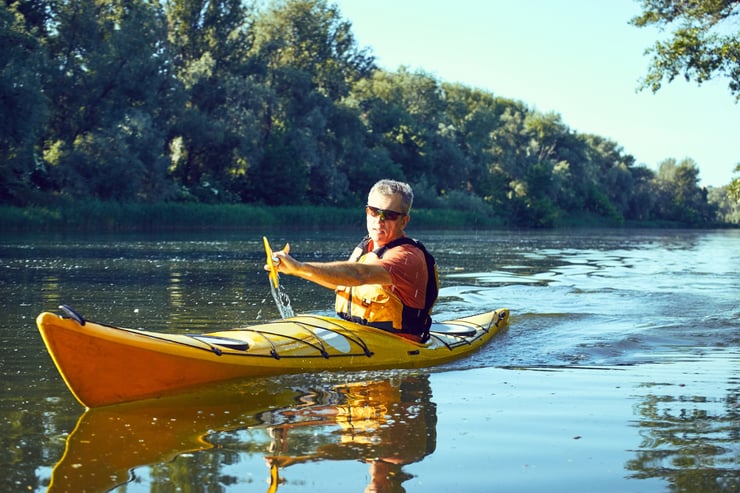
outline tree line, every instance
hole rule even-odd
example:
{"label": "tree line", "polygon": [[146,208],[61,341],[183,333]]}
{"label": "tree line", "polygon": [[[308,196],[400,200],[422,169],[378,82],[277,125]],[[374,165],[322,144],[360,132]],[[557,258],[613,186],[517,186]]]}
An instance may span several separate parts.
{"label": "tree line", "polygon": [[0,112],[0,204],[26,206],[88,200],[142,203],[179,202],[333,206],[348,207],[363,204],[371,183],[385,177],[409,181],[416,191],[416,207],[456,209],[489,215],[510,226],[550,227],[568,218],[590,217],[615,223],[627,221],[677,221],[685,224],[740,223],[737,179],[726,187],[711,190],[698,186],[698,166],[692,159],[666,159],[655,172],[640,164],[614,140],[571,130],[558,113],[540,113],[520,101],[500,97],[480,89],[444,82],[422,71],[378,69],[370,50],[357,45],[351,26],[335,5],[323,0],[275,0],[268,2],[236,0],[7,0],[0,4]]}

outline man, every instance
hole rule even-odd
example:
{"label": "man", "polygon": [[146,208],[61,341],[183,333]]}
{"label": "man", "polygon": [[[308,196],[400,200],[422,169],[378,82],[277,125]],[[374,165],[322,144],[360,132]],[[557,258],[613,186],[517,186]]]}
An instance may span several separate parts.
{"label": "man", "polygon": [[434,260],[421,243],[407,237],[404,231],[410,220],[410,212],[413,201],[413,192],[408,184],[391,180],[380,180],[369,191],[366,209],[368,235],[355,249],[348,260],[331,262],[299,262],[289,255],[289,245],[282,251],[274,252],[278,272],[299,277],[337,291],[336,311],[342,318],[392,331],[404,337],[423,342],[429,338],[430,312],[438,293],[438,281]]}

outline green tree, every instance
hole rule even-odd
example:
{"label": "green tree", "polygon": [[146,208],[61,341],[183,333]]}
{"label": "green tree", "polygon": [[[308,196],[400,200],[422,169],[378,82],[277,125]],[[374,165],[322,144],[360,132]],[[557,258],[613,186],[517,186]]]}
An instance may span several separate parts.
{"label": "green tree", "polygon": [[[423,72],[410,72],[403,68],[396,73],[394,84],[397,90],[393,104],[399,104],[407,113],[405,124],[397,125],[387,135],[390,154],[394,161],[399,162],[408,180],[412,182],[418,182],[425,179],[433,183],[438,191],[456,188],[454,183],[449,183],[450,173],[446,170],[451,168],[461,170],[456,162],[446,163],[435,160],[435,151],[441,147],[440,130],[444,130],[447,124],[444,118],[445,109],[441,87],[436,79]],[[444,166],[448,168],[444,170],[439,169]]]}
{"label": "green tree", "polygon": [[736,20],[740,14],[740,0],[642,0],[642,13],[629,21],[637,27],[656,26],[663,30],[671,26],[676,26],[667,40],[658,41],[646,52],[652,55],[652,61],[648,73],[642,82],[641,88],[648,88],[655,92],[659,90],[664,80],[671,82],[680,74],[688,81],[694,80],[699,84],[718,76],[727,78],[731,94],[740,102],[740,31]]}
{"label": "green tree", "polygon": [[370,77],[356,82],[350,97],[350,103],[357,108],[366,131],[363,137],[364,147],[368,150],[366,156],[358,161],[353,169],[347,169],[348,177],[360,187],[366,186],[383,177],[406,180],[402,164],[393,158],[398,154],[393,148],[400,128],[409,128],[412,119],[404,104],[396,82],[397,78],[395,74],[385,71],[377,70]]}
{"label": "green tree", "polygon": [[[339,11],[322,0],[279,0],[259,15],[255,24],[255,56],[265,67],[263,82],[267,95],[261,114],[262,142],[267,152],[251,171],[250,182],[261,185],[252,191],[253,197],[263,202],[298,203],[340,203],[349,192],[349,183],[344,168],[351,166],[354,160],[348,152],[356,149],[349,142],[362,139],[363,129],[358,125],[356,112],[344,102],[354,84],[374,70],[374,59],[357,46],[351,31],[351,24],[340,17]],[[278,191],[264,185],[277,166],[281,171],[282,183],[273,180],[274,186],[289,190]]]}
{"label": "green tree", "polygon": [[501,115],[500,124],[490,135],[490,159],[489,172],[500,181],[508,181],[506,190],[507,198],[508,216],[515,225],[541,227],[552,227],[559,218],[562,210],[556,205],[562,184],[555,180],[563,177],[563,173],[555,173],[556,167],[561,166],[557,154],[559,140],[568,130],[556,114],[543,114],[530,110],[520,103],[511,103]]}
{"label": "green tree", "polygon": [[656,178],[656,189],[658,193],[658,201],[656,205],[658,209],[659,218],[691,224],[698,224],[713,221],[716,211],[709,204],[707,198],[708,193],[707,189],[698,186],[698,180],[699,170],[697,165],[692,159],[685,159],[677,163],[675,159],[666,159],[660,164],[658,174]]}
{"label": "green tree", "polygon": [[[729,185],[728,188],[728,197],[738,205],[740,205],[740,177],[735,177]],[[737,164],[734,170],[735,173],[740,173],[740,164]]]}
{"label": "green tree", "polygon": [[734,200],[732,199],[728,190],[729,186],[724,186],[726,187],[710,188],[708,196],[708,201],[717,208],[717,215],[716,217],[719,222],[730,224],[740,224],[740,201]]}
{"label": "green tree", "polygon": [[444,92],[447,124],[449,128],[446,132],[456,145],[463,153],[470,168],[467,176],[460,176],[469,181],[464,185],[466,189],[475,190],[478,185],[486,186],[481,183],[488,171],[488,150],[490,139],[490,133],[499,125],[500,111],[503,107],[492,94],[478,89],[469,88],[460,84],[443,83],[442,88]]}
{"label": "green tree", "polygon": [[[710,205],[716,209],[716,219],[721,222],[732,224],[740,224],[740,177],[735,177],[730,183],[725,186],[716,188],[711,186],[707,198]],[[733,168],[735,173],[740,172],[740,163]]]}
{"label": "green tree", "polygon": [[91,197],[119,200],[159,200],[168,196],[166,145],[169,103],[176,86],[168,67],[165,27],[157,9],[145,1],[123,1],[81,0],[77,2],[55,2],[51,20],[55,28],[48,42],[53,70],[45,84],[45,90],[55,104],[44,144],[44,159],[63,191],[79,198]]}
{"label": "green tree", "polygon": [[259,112],[264,102],[264,92],[254,74],[264,71],[249,54],[253,44],[253,12],[242,0],[169,0],[163,3],[167,20],[169,40],[175,53],[173,58],[174,70],[185,89],[185,99],[173,129],[171,139],[173,177],[186,194],[202,201],[232,201],[238,199],[238,190],[250,168],[262,155],[259,128]]}
{"label": "green tree", "polygon": [[[446,84],[442,85],[444,92],[447,126],[446,132],[464,157],[461,168],[451,168],[449,172],[457,177],[460,190],[444,190],[443,203],[446,208],[457,202],[466,210],[475,210],[504,219],[510,210],[511,200],[510,176],[495,158],[492,145],[492,138],[497,130],[502,124],[502,115],[517,104],[508,100],[494,97],[492,93],[471,88],[458,84]],[[486,204],[489,209],[483,210],[481,204]],[[465,196],[473,193],[473,197]]]}
{"label": "green tree", "polygon": [[655,191],[655,173],[650,169],[644,166],[639,166],[631,168],[632,181],[633,185],[631,195],[629,199],[629,208],[625,215],[626,219],[641,221],[656,219],[656,203],[657,199]]}
{"label": "green tree", "polygon": [[590,135],[583,138],[587,145],[586,154],[587,159],[583,169],[582,176],[588,176],[587,188],[582,190],[583,196],[587,198],[584,207],[600,215],[610,217],[619,222],[628,216],[636,184],[636,178],[633,171],[634,159],[631,155],[625,154],[621,146],[612,140],[597,136]]}
{"label": "green tree", "polygon": [[48,110],[48,102],[43,93],[42,86],[42,76],[45,65],[45,52],[39,40],[28,30],[34,27],[26,23],[17,3],[8,4],[4,1],[0,6],[0,45],[4,47],[0,52],[0,141],[0,203],[10,203],[24,205],[33,198],[28,194],[34,190],[34,178],[39,179],[38,152],[38,143],[47,122]]}
{"label": "green tree", "polygon": [[465,97],[457,86],[441,84],[437,79],[423,72],[412,72],[403,67],[395,72],[377,71],[372,77],[357,84],[353,95],[367,129],[365,140],[368,149],[384,149],[383,156],[388,158],[382,166],[373,166],[364,175],[371,176],[380,173],[407,181],[434,192],[435,197],[457,190],[471,191],[472,162],[464,144],[466,128],[464,101],[455,101],[456,97]]}

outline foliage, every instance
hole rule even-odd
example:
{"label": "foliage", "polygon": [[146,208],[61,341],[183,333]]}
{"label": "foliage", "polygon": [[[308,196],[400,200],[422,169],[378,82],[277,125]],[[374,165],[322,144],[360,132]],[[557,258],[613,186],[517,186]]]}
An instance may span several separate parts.
{"label": "foliage", "polygon": [[[613,140],[572,131],[557,113],[542,114],[521,102],[497,97],[486,91],[444,82],[429,74],[404,68],[391,72],[378,69],[368,49],[357,46],[350,23],[326,0],[168,0],[157,2],[142,0],[20,0],[0,4],[0,38],[5,48],[0,56],[0,204],[26,207],[31,216],[75,228],[109,227],[107,213],[123,228],[156,228],[174,210],[183,215],[182,223],[168,219],[169,227],[187,227],[188,220],[216,227],[268,224],[263,207],[326,207],[328,216],[344,217],[364,204],[367,191],[376,180],[387,177],[411,182],[416,192],[416,226],[436,219],[468,226],[552,227],[581,220],[618,224],[630,221],[670,221],[690,226],[738,218],[726,208],[739,194],[737,183],[712,192],[698,186],[697,163],[669,161],[657,173],[639,164]],[[314,216],[289,213],[294,224],[318,224]],[[245,204],[254,207],[246,214],[232,212]],[[23,222],[14,212],[4,219]]]}
{"label": "foliage", "polygon": [[182,100],[182,106],[171,123],[169,142],[171,152],[170,174],[188,199],[192,195],[206,201],[232,201],[237,199],[230,189],[230,182],[244,176],[250,163],[261,157],[258,124],[262,101],[261,87],[247,69],[254,36],[250,33],[253,21],[252,12],[239,0],[168,0],[163,15],[166,20],[165,30],[168,34],[168,48],[173,54],[172,69],[180,86],[176,100]]}
{"label": "foliage", "polygon": [[81,0],[77,2],[54,2],[49,4],[50,18],[47,22],[54,27],[44,42],[48,49],[49,67],[43,90],[52,102],[50,122],[37,147],[51,181],[47,188],[81,199],[90,198],[124,200],[157,200],[168,195],[167,158],[162,152],[166,148],[167,122],[171,108],[165,104],[177,83],[168,70],[167,52],[161,43],[166,34],[159,14],[143,2]]}
{"label": "foliage", "polygon": [[659,169],[654,188],[660,194],[656,205],[659,209],[658,214],[659,218],[690,224],[708,223],[715,217],[715,207],[709,205],[707,199],[708,190],[697,187],[698,177],[698,168],[693,160],[685,159],[679,163],[672,159],[667,159],[661,163]]}
{"label": "foliage", "polygon": [[254,28],[255,38],[254,55],[262,71],[261,83],[268,96],[262,101],[261,142],[264,155],[247,176],[249,182],[256,184],[253,197],[256,201],[269,204],[298,204],[307,202],[337,205],[345,201],[349,192],[349,182],[341,167],[352,160],[352,141],[361,141],[364,130],[356,120],[356,115],[342,104],[355,81],[368,75],[373,70],[373,59],[357,47],[348,22],[341,19],[337,9],[323,1],[294,0],[275,2],[257,18]]}
{"label": "foliage", "polygon": [[[732,224],[740,224],[740,177],[735,177],[730,184],[725,187],[710,190],[708,198],[709,202],[713,204],[717,207],[717,219],[721,222]],[[735,167],[735,173],[740,173],[740,163]]]}
{"label": "foliage", "polygon": [[44,63],[44,53],[39,39],[33,36],[31,29],[27,26],[21,13],[8,7],[4,1],[0,6],[0,45],[4,47],[0,52],[0,130],[0,202],[21,202],[28,188],[33,185],[37,168],[34,153],[35,144],[45,126],[48,115],[48,102],[42,91],[43,85],[41,74]]}
{"label": "foliage", "polygon": [[[728,186],[728,198],[736,204],[740,206],[740,177],[735,177],[732,181]],[[740,173],[740,164],[737,164],[734,170],[735,173]]]}
{"label": "foliage", "polygon": [[730,91],[740,102],[740,31],[737,27],[737,17],[740,13],[740,1],[736,0],[641,0],[643,12],[631,20],[632,24],[639,27],[655,25],[662,30],[670,26],[676,26],[668,40],[658,41],[646,52],[652,54],[652,64],[641,86],[655,92],[660,89],[664,79],[671,83],[680,74],[688,81],[694,80],[699,84],[715,77],[727,77]]}

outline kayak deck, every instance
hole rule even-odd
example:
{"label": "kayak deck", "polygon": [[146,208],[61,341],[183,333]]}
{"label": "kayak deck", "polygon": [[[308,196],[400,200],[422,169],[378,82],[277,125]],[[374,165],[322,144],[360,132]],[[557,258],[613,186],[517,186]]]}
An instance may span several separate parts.
{"label": "kayak deck", "polygon": [[67,318],[48,312],[38,315],[37,324],[48,351],[69,389],[83,406],[93,407],[165,395],[184,388],[230,379],[296,373],[326,371],[375,370],[398,368],[419,368],[440,364],[463,356],[479,348],[508,324],[509,310],[501,309],[432,325],[430,340],[423,344],[406,339],[389,332],[331,317],[304,315],[248,327],[203,334],[174,334],[122,328],[88,321],[66,307]]}

